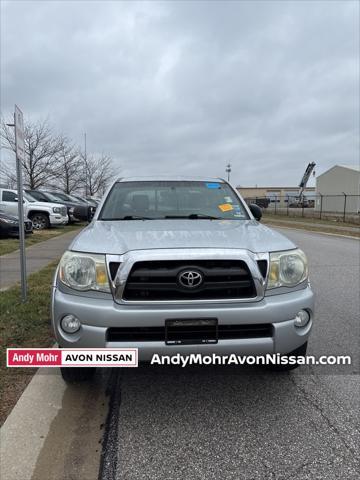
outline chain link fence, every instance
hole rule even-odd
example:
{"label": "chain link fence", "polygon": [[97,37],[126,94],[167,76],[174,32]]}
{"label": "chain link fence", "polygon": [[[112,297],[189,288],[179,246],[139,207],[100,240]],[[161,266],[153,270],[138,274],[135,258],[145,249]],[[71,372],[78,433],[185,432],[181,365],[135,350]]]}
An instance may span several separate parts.
{"label": "chain link fence", "polygon": [[313,218],[327,220],[339,221],[357,224],[360,224],[360,195],[349,195],[344,193],[339,195],[325,195],[317,194],[311,195],[307,194],[302,198],[286,195],[282,196],[256,197],[247,197],[245,199],[248,204],[253,203],[259,205],[263,210],[264,215],[268,214],[275,215],[281,215],[291,217]]}

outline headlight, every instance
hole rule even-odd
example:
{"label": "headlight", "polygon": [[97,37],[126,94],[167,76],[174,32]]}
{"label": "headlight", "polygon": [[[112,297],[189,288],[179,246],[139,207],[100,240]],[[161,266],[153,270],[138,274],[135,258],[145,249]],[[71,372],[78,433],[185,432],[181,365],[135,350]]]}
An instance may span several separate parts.
{"label": "headlight", "polygon": [[307,279],[308,275],[308,266],[306,257],[303,251],[299,249],[289,251],[270,253],[270,265],[268,283],[267,287],[269,289],[283,286],[292,287],[297,285]]}
{"label": "headlight", "polygon": [[62,283],[73,289],[82,291],[93,290],[109,292],[110,290],[104,255],[91,254],[67,251],[64,254],[61,259],[59,267],[59,277]]}
{"label": "headlight", "polygon": [[73,214],[74,210],[74,207],[70,207],[69,209],[69,213],[72,214]]}
{"label": "headlight", "polygon": [[59,207],[53,207],[53,213],[61,213],[61,208]]}

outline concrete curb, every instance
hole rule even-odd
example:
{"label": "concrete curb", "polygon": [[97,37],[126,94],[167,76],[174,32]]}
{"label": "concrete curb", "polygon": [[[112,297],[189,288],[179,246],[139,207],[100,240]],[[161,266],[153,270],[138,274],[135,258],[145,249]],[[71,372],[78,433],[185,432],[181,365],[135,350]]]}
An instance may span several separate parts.
{"label": "concrete curb", "polygon": [[98,480],[103,429],[108,409],[108,400],[106,396],[107,376],[97,374],[92,382],[70,385],[66,385],[61,376],[58,368],[40,368],[34,376],[3,425],[0,432],[1,480],[52,480],[69,479]]}
{"label": "concrete curb", "polygon": [[43,375],[38,371],[32,379],[1,428],[0,438],[1,466],[1,479],[6,480],[31,480],[37,459],[42,449],[52,423],[62,406],[62,400],[66,387],[59,374],[55,374],[57,369],[43,369]]}

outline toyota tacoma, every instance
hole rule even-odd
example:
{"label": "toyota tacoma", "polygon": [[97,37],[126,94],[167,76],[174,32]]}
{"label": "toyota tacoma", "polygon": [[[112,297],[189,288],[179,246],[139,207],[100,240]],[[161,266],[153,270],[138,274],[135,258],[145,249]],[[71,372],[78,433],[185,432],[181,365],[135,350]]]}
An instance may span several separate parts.
{"label": "toyota tacoma", "polygon": [[[261,209],[256,205],[247,205],[238,192],[227,182],[221,179],[153,178],[118,178],[108,190],[90,223],[74,240],[62,257],[55,275],[52,290],[52,324],[59,347],[67,348],[139,348],[139,361],[149,361],[155,353],[169,355],[181,353],[257,355],[276,353],[283,355],[304,355],[313,321],[314,309],[314,295],[309,284],[307,259],[304,253],[286,237],[260,223]],[[92,368],[64,367],[61,372],[65,381],[76,381],[88,378],[95,372]]]}

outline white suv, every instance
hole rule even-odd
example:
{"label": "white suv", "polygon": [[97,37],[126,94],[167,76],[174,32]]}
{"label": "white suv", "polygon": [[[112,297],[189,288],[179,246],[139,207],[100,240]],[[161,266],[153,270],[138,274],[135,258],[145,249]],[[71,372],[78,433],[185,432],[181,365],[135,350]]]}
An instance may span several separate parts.
{"label": "white suv", "polygon": [[[56,203],[42,202],[37,201],[30,195],[24,192],[24,215],[32,221],[34,229],[40,230],[51,227],[49,226],[63,225],[68,223],[67,209],[65,205],[58,204]],[[18,215],[18,195],[16,190],[6,189],[1,188],[0,191],[0,209],[8,214]]]}

